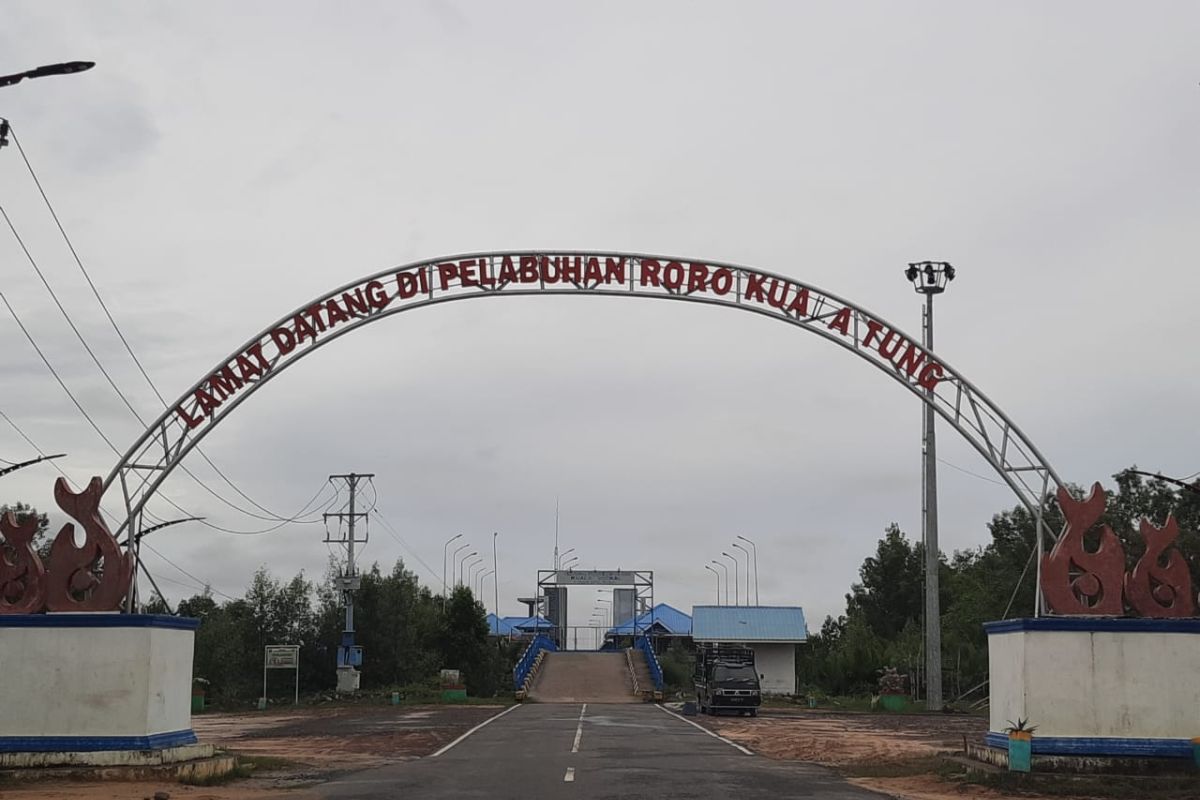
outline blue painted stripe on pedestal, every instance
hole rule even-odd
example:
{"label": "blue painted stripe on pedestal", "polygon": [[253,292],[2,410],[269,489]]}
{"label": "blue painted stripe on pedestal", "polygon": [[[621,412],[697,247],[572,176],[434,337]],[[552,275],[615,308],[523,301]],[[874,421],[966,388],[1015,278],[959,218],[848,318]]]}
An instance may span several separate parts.
{"label": "blue painted stripe on pedestal", "polygon": [[[1055,737],[1039,736],[1035,734],[1032,739],[1032,754],[1038,755],[1101,756],[1126,757],[1193,758],[1193,748],[1191,740],[1179,739],[1096,737]],[[985,738],[986,745],[1008,750],[1008,737],[1006,733],[988,732]]]}
{"label": "blue painted stripe on pedestal", "polygon": [[193,744],[198,741],[192,728],[178,731],[140,736],[90,736],[74,737],[68,736],[0,737],[0,752],[81,752],[139,750],[151,750]]}
{"label": "blue painted stripe on pedestal", "polygon": [[8,615],[0,614],[0,628],[8,627],[21,628],[153,628],[195,630],[199,626],[200,620],[194,618],[155,614],[87,613],[52,613],[48,614],[26,614]]}
{"label": "blue painted stripe on pedestal", "polygon": [[1042,617],[1013,619],[983,623],[987,635],[1021,631],[1094,632],[1149,633],[1177,633],[1200,634],[1200,618],[1165,619],[1101,617]]}

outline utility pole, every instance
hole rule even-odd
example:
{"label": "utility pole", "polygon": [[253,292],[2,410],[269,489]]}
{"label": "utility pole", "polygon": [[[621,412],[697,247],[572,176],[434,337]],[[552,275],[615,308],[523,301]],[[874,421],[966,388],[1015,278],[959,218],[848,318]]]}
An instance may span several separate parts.
{"label": "utility pole", "polygon": [[[939,711],[943,707],[942,694],[941,633],[939,584],[940,554],[938,540],[938,515],[934,396],[934,388],[925,390],[923,423],[923,537],[925,552],[925,588],[926,710]],[[923,346],[928,358],[932,358],[934,337],[933,322],[933,297],[945,291],[947,283],[955,278],[955,268],[947,262],[926,262],[909,263],[905,273],[917,292],[925,296],[923,320]]]}
{"label": "utility pole", "polygon": [[327,530],[326,543],[335,543],[345,546],[347,551],[347,564],[338,579],[345,606],[345,626],[337,654],[337,691],[342,692],[353,692],[359,688],[361,674],[356,668],[362,664],[362,649],[354,644],[353,593],[358,589],[360,582],[355,563],[355,544],[364,544],[368,541],[367,534],[357,540],[355,528],[358,518],[368,518],[368,512],[360,512],[356,510],[357,495],[359,484],[374,479],[374,474],[350,474],[328,476],[330,481],[342,481],[348,490],[349,498],[347,511],[322,515],[327,522],[331,518],[347,522],[347,536],[330,537]]}

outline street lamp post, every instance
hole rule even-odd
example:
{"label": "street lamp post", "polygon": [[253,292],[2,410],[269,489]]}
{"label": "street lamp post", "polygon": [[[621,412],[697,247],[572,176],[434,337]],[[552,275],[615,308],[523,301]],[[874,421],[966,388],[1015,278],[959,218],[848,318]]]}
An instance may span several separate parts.
{"label": "street lamp post", "polygon": [[[925,550],[925,591],[927,700],[925,709],[936,711],[942,709],[941,628],[940,620],[939,579],[940,554],[938,540],[937,488],[934,389],[929,387],[926,391],[923,421],[923,538]],[[925,296],[923,319],[923,350],[932,358],[934,338],[934,296],[944,292],[949,282],[955,278],[955,268],[947,262],[911,262],[904,273],[917,292]]]}
{"label": "street lamp post", "polygon": [[721,567],[724,572],[724,583],[725,589],[724,593],[725,599],[724,605],[728,605],[729,596],[728,595],[728,565],[723,562],[713,559],[711,563],[720,567]]}
{"label": "street lamp post", "polygon": [[739,534],[736,538],[737,538],[750,544],[753,552],[754,572],[755,606],[759,606],[759,589],[757,563],[757,553],[756,544],[751,540]]}
{"label": "street lamp post", "polygon": [[463,534],[459,533],[447,540],[444,546],[442,579],[443,587],[443,598],[444,602],[448,591],[447,578],[446,573],[448,548],[451,543],[463,536]]}
{"label": "street lamp post", "polygon": [[558,561],[555,566],[556,570],[561,569],[563,564],[565,561],[568,555],[577,549],[573,547],[561,553],[558,557]]}
{"label": "street lamp post", "polygon": [[720,574],[711,565],[705,564],[704,568],[712,572],[716,579],[716,605],[720,606]]}
{"label": "street lamp post", "polygon": [[464,575],[463,568],[466,561],[478,555],[477,551],[472,551],[465,554],[458,560],[455,575],[455,587],[462,585]]}
{"label": "street lamp post", "polygon": [[746,605],[750,606],[750,588],[751,584],[750,569],[751,556],[748,549],[734,541],[731,546],[738,549],[743,553],[744,553],[747,560],[746,563],[747,586],[746,599]]}
{"label": "street lamp post", "polygon": [[477,574],[474,570],[483,568],[486,564],[485,560],[482,556],[476,555],[466,568],[466,572],[462,573],[465,577],[463,582],[465,586],[471,589],[474,597],[474,591],[475,581]]}
{"label": "street lamp post", "polygon": [[571,558],[563,561],[560,568],[563,569],[569,569],[573,568],[573,565],[579,561],[579,556],[572,556]]}
{"label": "street lamp post", "polygon": [[724,551],[722,551],[721,555],[731,560],[734,566],[733,569],[735,589],[735,605],[740,605],[740,589],[738,573],[738,569],[739,563],[736,558]]}

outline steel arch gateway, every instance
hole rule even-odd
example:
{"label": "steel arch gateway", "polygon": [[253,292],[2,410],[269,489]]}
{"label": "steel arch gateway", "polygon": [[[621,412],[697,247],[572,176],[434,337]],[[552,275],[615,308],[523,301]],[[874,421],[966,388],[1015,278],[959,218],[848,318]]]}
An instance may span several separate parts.
{"label": "steel arch gateway", "polygon": [[104,480],[104,489],[119,483],[127,514],[116,534],[134,532],[145,504],[170,473],[215,426],[264,384],[312,351],[378,319],[415,308],[477,298],[532,295],[638,297],[709,304],[752,312],[811,331],[864,359],[929,404],[985,458],[1053,540],[1041,516],[1049,492],[1063,483],[1038,450],[1002,410],[958,372],[884,318],[837,296],[791,278],[738,265],[658,255],[575,251],[509,251],[458,255],[421,261],[377,273],[340,287],[285,316],[242,345],[191,388],[143,433]]}

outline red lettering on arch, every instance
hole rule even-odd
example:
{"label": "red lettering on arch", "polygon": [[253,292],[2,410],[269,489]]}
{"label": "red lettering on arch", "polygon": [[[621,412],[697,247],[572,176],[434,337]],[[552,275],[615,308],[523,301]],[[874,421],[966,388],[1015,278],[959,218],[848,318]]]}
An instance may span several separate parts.
{"label": "red lettering on arch", "polygon": [[506,284],[518,282],[518,276],[511,257],[505,254],[501,263],[499,279],[501,283]]}
{"label": "red lettering on arch", "polygon": [[765,276],[751,272],[747,272],[748,280],[746,291],[744,295],[746,300],[761,302],[765,302],[764,286],[765,280]]}
{"label": "red lettering on arch", "polygon": [[238,355],[236,361],[239,372],[243,382],[248,382],[261,376],[262,371],[244,355]]}
{"label": "red lettering on arch", "polygon": [[795,313],[798,318],[808,316],[808,306],[810,295],[809,290],[805,287],[801,287],[785,310],[786,314]]}
{"label": "red lettering on arch", "polygon": [[684,277],[684,270],[681,264],[671,260],[663,269],[663,283],[668,289],[673,291],[677,290],[683,285]]}
{"label": "red lettering on arch", "polygon": [[904,371],[910,377],[914,375],[925,360],[926,354],[920,350],[916,344],[910,342],[907,348],[901,357],[895,361],[897,369]]}
{"label": "red lettering on arch", "polygon": [[209,391],[220,401],[224,401],[230,397],[243,386],[243,381],[228,364],[219,370],[211,375],[207,383]]}
{"label": "red lettering on arch", "polygon": [[656,259],[642,259],[640,273],[640,285],[644,287],[650,285],[657,287],[661,287],[661,281],[659,275],[662,266]]}
{"label": "red lettering on arch", "polygon": [[410,272],[401,272],[396,274],[397,291],[398,295],[401,299],[407,299],[415,297],[419,290],[417,276]]}
{"label": "red lettering on arch", "polygon": [[692,263],[689,268],[688,275],[688,293],[705,292],[707,289],[709,268],[703,264]]}
{"label": "red lettering on arch", "polygon": [[525,255],[520,257],[519,262],[519,270],[520,282],[525,283],[538,283],[540,280],[537,257],[533,256]]}
{"label": "red lettering on arch", "polygon": [[459,269],[455,264],[445,263],[437,266],[439,276],[440,288],[444,290],[448,289],[451,281],[459,277]]}
{"label": "red lettering on arch", "polygon": [[369,306],[364,296],[362,287],[357,287],[351,292],[343,292],[342,299],[348,313],[352,315],[365,315],[369,313]]}
{"label": "red lettering on arch", "polygon": [[350,317],[339,305],[336,300],[331,298],[325,304],[325,310],[329,327],[332,328],[340,323],[349,321]]}
{"label": "red lettering on arch", "polygon": [[829,323],[827,327],[832,330],[836,330],[844,335],[848,335],[848,330],[851,318],[851,309],[847,307],[840,310]]}
{"label": "red lettering on arch", "polygon": [[206,417],[212,417],[214,412],[220,407],[221,401],[214,398],[207,392],[203,388],[195,389],[194,398]]}
{"label": "red lettering on arch", "polygon": [[931,391],[935,389],[938,384],[944,377],[944,368],[938,362],[930,362],[922,369],[918,378],[918,383],[921,387]]}
{"label": "red lettering on arch", "polygon": [[286,328],[281,328],[272,329],[270,336],[276,347],[278,352],[281,356],[286,355],[294,350],[296,346],[296,339],[292,332]]}
{"label": "red lettering on arch", "polygon": [[625,283],[627,275],[626,266],[627,268],[626,259],[622,258],[606,258],[605,273],[604,282],[610,284],[615,283],[620,285]]}
{"label": "red lettering on arch", "polygon": [[711,287],[714,292],[719,295],[726,295],[731,291],[733,284],[733,271],[723,267],[717,269],[712,276]]}
{"label": "red lettering on arch", "polygon": [[383,284],[377,280],[372,280],[366,284],[365,288],[368,301],[372,307],[377,310],[381,310],[387,307],[393,299],[389,296]]}

